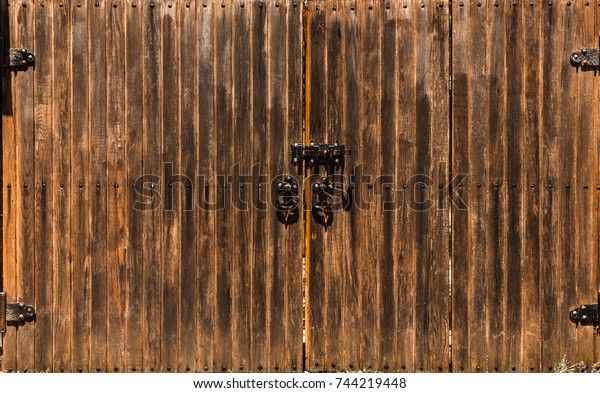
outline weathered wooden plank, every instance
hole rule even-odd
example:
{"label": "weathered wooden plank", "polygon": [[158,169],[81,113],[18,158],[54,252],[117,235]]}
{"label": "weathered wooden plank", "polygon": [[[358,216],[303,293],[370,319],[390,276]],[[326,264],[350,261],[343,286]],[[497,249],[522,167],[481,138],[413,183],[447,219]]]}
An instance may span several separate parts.
{"label": "weathered wooden plank", "polygon": [[161,262],[163,271],[161,279],[162,285],[161,335],[160,339],[161,351],[161,372],[178,371],[180,314],[179,303],[180,288],[181,232],[181,200],[187,190],[185,181],[181,176],[181,132],[179,122],[179,42],[177,25],[179,7],[173,7],[173,3],[162,4],[162,26],[160,36],[162,48],[161,82],[162,140],[161,165],[163,165],[163,216],[160,240],[163,246]]}
{"label": "weathered wooden plank", "polygon": [[561,273],[559,251],[561,246],[558,237],[561,226],[559,219],[559,195],[566,185],[560,177],[558,169],[554,164],[555,159],[562,154],[562,147],[557,144],[557,138],[560,132],[560,120],[555,116],[561,105],[560,81],[558,77],[561,66],[561,62],[555,62],[555,52],[559,43],[559,33],[558,26],[562,18],[561,6],[557,5],[543,7],[542,32],[542,68],[541,72],[542,84],[542,126],[540,162],[541,177],[547,184],[541,196],[540,208],[541,214],[540,224],[543,229],[540,232],[540,256],[544,262],[541,269],[541,280],[543,284],[541,298],[541,307],[544,311],[541,315],[542,355],[542,367],[544,371],[551,371],[554,364],[559,360],[550,348],[561,338],[561,331],[556,329],[555,321],[560,320],[563,316],[563,311],[558,303],[560,289],[558,284]]}
{"label": "weathered wooden plank", "polygon": [[217,138],[216,147],[217,172],[216,193],[218,203],[217,207],[216,224],[216,310],[215,351],[214,360],[217,371],[224,371],[232,370],[232,316],[231,312],[232,270],[233,250],[237,247],[234,242],[233,233],[235,226],[233,210],[229,202],[232,194],[231,188],[227,183],[227,175],[232,164],[233,156],[233,150],[230,142],[233,138],[232,117],[232,39],[232,16],[228,9],[215,1],[211,6],[215,8],[215,20],[214,25],[215,33],[215,51],[214,55],[215,77],[215,121],[216,133],[221,136]]}
{"label": "weathered wooden plank", "polygon": [[[3,216],[2,221],[2,288],[7,294],[7,302],[17,302],[16,224],[17,218],[15,184],[17,178],[16,167],[16,160],[17,132],[14,113],[16,106],[14,92],[18,85],[15,74],[11,73],[4,78],[2,85],[2,209]],[[17,332],[13,329],[7,329],[3,342],[2,370],[12,372],[17,370],[16,359]],[[6,40],[5,45],[14,45],[15,38],[15,13],[10,11],[15,7],[9,7],[7,3],[0,3],[0,31]]]}
{"label": "weathered wooden plank", "polygon": [[[72,231],[71,250],[73,261],[72,275],[73,319],[72,344],[73,352],[73,369],[85,372],[91,371],[90,360],[90,302],[91,288],[90,273],[91,269],[90,248],[90,201],[91,183],[87,187],[83,187],[83,182],[88,176],[90,157],[90,134],[89,119],[88,84],[89,72],[87,67],[89,58],[88,49],[88,23],[87,11],[89,6],[87,0],[81,2],[81,7],[72,8],[72,31],[71,70],[72,80],[71,101],[73,105],[71,121],[71,183],[63,183],[62,179],[59,187],[68,187],[72,196],[72,212],[71,219]],[[92,367],[96,371],[96,364]]]}
{"label": "weathered wooden plank", "polygon": [[506,100],[506,120],[505,181],[504,191],[506,198],[506,255],[506,269],[505,273],[506,287],[504,318],[505,318],[505,353],[507,365],[511,371],[522,372],[521,364],[521,315],[522,301],[521,297],[522,279],[521,269],[523,249],[522,206],[524,194],[534,190],[537,185],[537,181],[528,184],[524,182],[523,173],[523,136],[522,121],[523,109],[522,105],[523,73],[514,71],[523,70],[523,19],[524,7],[531,7],[523,2],[505,3],[505,26],[506,42],[505,62],[506,84],[505,88]]}
{"label": "weathered wooden plank", "polygon": [[403,351],[400,345],[396,346],[395,341],[397,317],[396,312],[399,299],[395,296],[388,296],[396,293],[395,273],[397,253],[395,243],[398,235],[395,223],[396,219],[395,205],[393,200],[395,195],[395,184],[393,176],[396,172],[396,146],[395,142],[398,124],[398,87],[398,44],[397,40],[399,3],[386,3],[381,12],[382,17],[381,24],[380,97],[381,124],[380,137],[380,164],[379,178],[374,185],[379,201],[377,208],[381,210],[381,224],[378,229],[381,241],[381,251],[379,259],[379,280],[378,291],[380,334],[379,363],[384,371],[401,369],[398,363],[398,353]]}
{"label": "weathered wooden plank", "polygon": [[196,338],[198,314],[196,314],[198,294],[197,275],[197,242],[199,230],[196,218],[196,194],[204,189],[196,182],[198,155],[197,143],[199,139],[198,134],[198,114],[197,110],[199,103],[196,34],[196,1],[179,2],[179,22],[178,26],[180,38],[179,61],[180,94],[181,146],[181,172],[186,192],[182,194],[182,202],[180,207],[181,221],[180,314],[181,327],[179,338],[179,372],[196,371],[196,354],[198,350]]}
{"label": "weathered wooden plank", "polygon": [[399,207],[397,211],[395,225],[399,231],[393,236],[398,244],[398,263],[396,277],[398,284],[396,296],[398,300],[396,311],[397,315],[397,342],[402,351],[398,356],[399,370],[413,372],[416,366],[415,353],[416,325],[415,290],[416,282],[415,233],[413,229],[415,224],[415,215],[412,190],[408,191],[409,179],[416,174],[414,164],[416,127],[415,122],[416,108],[415,101],[416,95],[414,70],[417,62],[416,53],[415,18],[418,8],[403,2],[397,6],[402,7],[398,12],[398,63],[404,65],[398,68],[398,92],[399,100],[398,104],[399,118],[398,131],[395,141],[397,158],[396,171],[395,197],[398,201]]}
{"label": "weathered wooden plank", "polygon": [[107,248],[107,189],[108,185],[107,174],[107,81],[106,26],[108,9],[112,5],[106,1],[97,1],[93,6],[88,4],[89,33],[89,93],[90,143],[90,165],[88,175],[80,181],[80,186],[93,189],[90,197],[91,215],[90,246],[91,274],[91,338],[90,357],[91,367],[105,372],[119,366],[107,364],[107,311],[108,303]]}
{"label": "weathered wooden plank", "polygon": [[268,275],[269,271],[267,251],[270,243],[270,224],[267,220],[266,205],[267,188],[269,183],[265,177],[267,144],[268,88],[269,62],[267,49],[268,45],[268,12],[265,6],[253,3],[251,8],[253,25],[252,38],[252,117],[251,129],[252,135],[252,180],[253,188],[252,192],[253,220],[253,242],[251,303],[253,307],[251,318],[251,364],[249,372],[265,372],[270,354],[268,336],[268,311],[266,301],[268,294]]}
{"label": "weathered wooden plank", "polygon": [[[342,233],[344,226],[343,212],[338,210],[340,206],[332,206],[333,211],[326,224],[322,224],[314,219],[312,225],[316,234],[321,240],[323,249],[314,251],[320,252],[323,265],[324,285],[324,291],[321,306],[325,308],[325,337],[326,343],[323,370],[332,371],[344,367],[343,360],[342,344],[352,334],[344,329],[342,315],[341,293],[338,283],[342,281],[343,251]],[[338,11],[333,9],[333,5],[323,2],[320,11],[325,16],[325,40],[327,44],[325,48],[326,64],[325,76],[323,89],[325,102],[322,108],[310,116],[317,117],[322,116],[323,123],[320,129],[312,129],[309,137],[317,143],[330,143],[340,139],[339,133],[342,128],[344,95],[343,84],[337,82],[343,79],[343,71],[342,64],[343,49],[342,20]],[[343,183],[331,173],[328,179],[333,182],[334,188],[339,193]],[[326,176],[322,168],[319,176]],[[313,217],[318,213],[313,208]],[[313,253],[313,261],[317,254]]]}
{"label": "weathered wooden plank", "polygon": [[36,35],[35,40],[36,55],[51,60],[39,64],[36,68],[34,79],[35,88],[33,106],[35,121],[34,155],[30,158],[34,164],[35,178],[33,182],[35,203],[35,220],[34,231],[35,243],[34,286],[36,313],[35,339],[33,345],[35,352],[34,364],[29,367],[29,371],[51,371],[53,360],[53,346],[52,329],[54,315],[52,311],[53,293],[53,239],[52,223],[54,212],[54,206],[51,189],[47,189],[50,183],[53,167],[52,147],[53,143],[53,120],[52,116],[53,102],[52,98],[53,56],[53,44],[52,23],[53,11],[51,7],[44,7],[34,14]]}
{"label": "weathered wooden plank", "polygon": [[107,342],[107,367],[126,372],[126,322],[127,264],[125,252],[126,246],[126,216],[127,212],[126,201],[127,194],[126,173],[125,87],[126,74],[125,61],[125,14],[128,4],[124,3],[113,3],[112,7],[107,7],[106,36],[107,60],[106,68],[107,82],[107,130],[106,134],[107,172],[106,184],[107,192],[107,245]]}
{"label": "weathered wooden plank", "polygon": [[[252,310],[250,268],[252,266],[253,250],[251,242],[252,230],[252,208],[251,204],[252,185],[249,181],[251,172],[252,161],[252,132],[247,126],[251,121],[251,67],[250,63],[251,37],[248,33],[251,25],[252,12],[236,0],[228,11],[232,14],[232,62],[233,74],[232,141],[233,153],[229,175],[231,179],[231,198],[227,202],[231,210],[234,227],[230,228],[233,236],[232,275],[232,294],[231,298],[232,308],[232,371],[252,370],[250,347],[250,318]],[[250,2],[249,7],[256,6]]]}
{"label": "weathered wooden plank", "polygon": [[[325,366],[325,353],[326,333],[325,329],[326,307],[323,301],[325,290],[324,263],[324,243],[322,227],[313,218],[313,211],[310,202],[312,198],[311,187],[316,178],[308,171],[309,180],[304,185],[309,190],[305,208],[307,210],[306,223],[307,227],[306,234],[309,238],[309,249],[306,254],[306,278],[307,282],[306,303],[307,310],[306,323],[307,360],[306,365],[307,370],[322,371]],[[314,140],[320,142],[325,136],[326,119],[321,113],[326,104],[325,99],[327,83],[327,63],[322,60],[326,58],[327,48],[325,12],[321,10],[319,3],[310,3],[305,9],[304,13],[306,34],[306,84],[310,86],[310,90],[305,90],[305,97],[308,113],[305,118],[305,140]]]}
{"label": "weathered wooden plank", "polygon": [[[452,86],[452,168],[453,174],[468,174],[471,178],[468,182],[482,182],[482,167],[479,160],[470,161],[471,138],[474,134],[479,136],[483,132],[471,123],[472,105],[471,96],[485,97],[481,84],[469,84],[469,79],[478,77],[472,73],[473,68],[480,69],[485,56],[471,56],[485,41],[486,34],[477,34],[473,38],[473,31],[480,31],[475,27],[483,22],[487,5],[482,12],[481,7],[474,7],[468,2],[461,7],[453,7]],[[473,242],[470,241],[470,225],[473,215],[480,214],[482,205],[478,199],[471,201],[471,194],[463,184],[451,183],[454,203],[459,198],[472,209],[459,209],[456,203],[451,205],[453,217],[452,238],[452,363],[453,371],[462,372],[470,370],[471,361],[481,367],[480,353],[486,349],[475,343],[471,344],[471,339],[485,341],[485,318],[468,319],[473,300],[477,301],[481,296],[470,296],[478,288],[472,288],[473,283],[468,277],[478,274],[472,267],[485,264],[471,264],[471,243],[484,244],[485,238],[473,236]],[[480,157],[485,152],[475,146],[473,152],[475,157]],[[469,336],[473,329],[484,336]],[[483,323],[484,329],[477,329]],[[475,198],[482,193],[474,193]]]}
{"label": "weathered wooden plank", "polygon": [[126,337],[125,341],[126,363],[124,371],[133,372],[140,372],[144,370],[143,361],[144,335],[140,334],[144,327],[143,312],[143,287],[144,283],[143,266],[144,255],[143,242],[143,220],[146,213],[141,205],[146,200],[143,196],[143,165],[142,161],[143,147],[143,99],[143,49],[142,22],[143,12],[134,0],[128,0],[125,5],[125,34],[124,38],[125,52],[124,56],[125,72],[125,107],[126,175],[126,183],[122,186],[127,188],[126,213],[126,298],[125,311]]}
{"label": "weathered wooden plank", "polygon": [[143,237],[144,267],[143,265],[144,289],[143,324],[145,333],[143,354],[144,358],[144,371],[161,371],[161,319],[162,297],[161,276],[163,268],[163,261],[162,224],[162,211],[164,207],[161,200],[166,186],[162,180],[162,163],[156,159],[157,152],[162,152],[162,69],[163,65],[161,40],[162,24],[162,13],[165,8],[163,1],[154,1],[154,7],[147,3],[142,5],[143,17],[143,89],[144,93],[143,108],[143,140],[142,155],[144,183],[139,186],[144,188],[145,195],[151,196],[144,213]]}
{"label": "weathered wooden plank", "polygon": [[[285,253],[285,261],[286,273],[284,296],[285,294],[285,308],[282,312],[285,316],[285,355],[284,362],[280,367],[280,371],[287,372],[303,371],[303,334],[304,330],[303,315],[303,285],[302,276],[303,272],[302,259],[304,245],[302,240],[304,234],[301,218],[302,207],[299,205],[298,222],[286,227],[283,241]],[[303,41],[302,8],[300,2],[287,2],[281,5],[287,9],[287,51],[286,55],[287,73],[287,100],[285,109],[287,112],[286,139],[283,145],[285,149],[283,157],[279,158],[278,163],[283,168],[290,168],[290,174],[297,175],[290,167],[291,158],[287,146],[294,142],[303,140],[302,130],[303,122],[303,95],[302,90],[303,78],[302,74],[303,64]],[[299,187],[301,182],[298,177]]]}
{"label": "weathered wooden plank", "polygon": [[[594,203],[594,194],[599,192],[593,187],[598,184],[597,130],[595,101],[597,96],[597,90],[594,85],[595,77],[592,72],[577,72],[572,67],[570,74],[576,78],[578,103],[571,101],[574,105],[577,125],[571,124],[563,131],[578,138],[574,164],[577,182],[575,213],[576,217],[575,242],[576,246],[575,271],[575,289],[570,279],[570,287],[573,294],[575,303],[567,303],[566,308],[586,303],[587,299],[593,299],[598,289],[597,272],[598,244],[596,231],[598,211]],[[565,52],[570,52],[573,47],[594,47],[598,40],[595,17],[599,6],[584,2],[573,4],[577,22],[575,28],[571,28],[574,37],[567,41]],[[588,329],[576,329],[565,316],[561,321],[563,326],[570,331],[575,331],[576,346],[574,351],[569,347],[570,356],[573,361],[583,361],[590,366],[597,362],[594,350],[594,333]],[[570,54],[560,53],[564,59]],[[574,129],[579,131],[574,133],[568,131]]]}
{"label": "weathered wooden plank", "polygon": [[347,339],[342,341],[343,363],[340,368],[348,370],[358,370],[363,368],[360,355],[360,347],[355,339],[351,339],[360,328],[359,296],[360,288],[359,256],[355,254],[354,249],[355,240],[359,238],[362,227],[359,212],[353,205],[354,201],[355,189],[350,186],[351,181],[350,176],[354,165],[360,162],[353,157],[359,152],[355,149],[360,145],[359,140],[359,96],[358,70],[356,66],[360,53],[358,42],[358,21],[355,2],[345,2],[338,5],[342,20],[341,30],[343,35],[341,43],[343,53],[342,57],[344,98],[342,104],[342,122],[338,137],[340,142],[355,150],[347,159],[344,181],[339,185],[343,192],[347,195],[350,211],[339,211],[336,218],[336,226],[341,227],[342,239],[337,240],[343,243],[343,268],[342,276],[346,281],[341,289],[342,295],[341,303],[343,326]]}
{"label": "weathered wooden plank", "polygon": [[[31,303],[35,298],[35,172],[34,164],[35,146],[35,115],[33,102],[35,97],[34,76],[30,71],[15,74],[12,87],[15,91],[14,102],[14,111],[15,127],[18,131],[16,137],[16,158],[17,162],[15,179],[17,219],[16,224],[16,257],[17,269],[16,296],[19,301]],[[23,1],[14,2],[15,24],[14,37],[16,42],[23,46],[35,47],[35,20],[33,7],[23,7]],[[17,365],[15,371],[35,371],[35,346],[30,344],[35,340],[35,324],[27,324],[19,328],[17,335],[18,341],[16,348]]]}
{"label": "weathered wooden plank", "polygon": [[71,144],[72,132],[71,128],[72,104],[70,92],[72,87],[73,79],[71,72],[72,18],[71,7],[60,7],[59,3],[53,2],[53,54],[54,76],[59,72],[67,77],[54,77],[52,81],[53,85],[53,122],[52,139],[53,171],[47,183],[54,200],[53,237],[53,270],[54,274],[53,301],[53,334],[54,348],[53,365],[51,369],[55,372],[61,369],[75,371],[72,366],[72,334],[73,314],[72,293],[73,271],[71,247],[71,208],[72,204],[71,187],[60,187],[61,183],[71,185]]}
{"label": "weathered wooden plank", "polygon": [[199,119],[198,123],[199,135],[197,148],[198,152],[198,173],[200,177],[198,181],[198,207],[199,245],[197,258],[198,264],[198,283],[200,283],[198,297],[198,329],[197,338],[198,352],[197,356],[198,368],[202,371],[217,371],[213,360],[215,348],[214,338],[215,332],[215,318],[216,262],[215,245],[216,207],[214,203],[216,199],[216,189],[215,185],[216,173],[216,123],[214,117],[215,106],[214,97],[216,87],[215,83],[214,54],[215,49],[214,32],[213,28],[215,15],[214,2],[208,2],[206,8],[202,2],[197,2],[197,41],[199,61],[198,73],[199,89],[198,106],[197,111]]}
{"label": "weathered wooden plank", "polygon": [[522,47],[523,51],[521,56],[530,55],[535,56],[536,61],[524,62],[524,93],[523,124],[523,180],[524,186],[535,184],[535,188],[529,188],[529,192],[525,192],[523,196],[524,214],[522,272],[522,311],[521,318],[522,334],[522,371],[533,372],[543,371],[541,361],[541,315],[543,311],[541,307],[540,275],[542,263],[540,246],[541,242],[540,231],[541,227],[540,212],[540,202],[547,186],[546,179],[541,178],[540,168],[541,138],[541,113],[542,105],[538,102],[542,94],[541,71],[542,9],[543,5],[536,1],[533,6],[529,5],[524,11],[524,24],[522,38],[524,43]]}
{"label": "weathered wooden plank", "polygon": [[[431,47],[431,66],[422,72],[429,78],[424,80],[428,90],[431,126],[430,147],[431,160],[429,170],[433,183],[430,191],[430,198],[434,200],[435,209],[430,209],[431,223],[431,266],[428,285],[429,297],[429,340],[428,371],[448,372],[450,360],[448,334],[450,327],[449,321],[448,276],[448,263],[450,256],[448,248],[449,218],[448,210],[443,207],[441,199],[445,193],[444,189],[449,181],[448,165],[450,144],[449,111],[449,101],[450,97],[448,87],[450,58],[449,53],[449,46],[451,34],[449,20],[449,7],[439,7],[445,4],[432,0],[424,4],[432,25],[427,37]],[[419,82],[417,78],[417,91],[419,88]]]}
{"label": "weathered wooden plank", "polygon": [[490,159],[487,166],[485,183],[487,191],[486,212],[488,222],[486,238],[486,254],[490,256],[486,261],[487,299],[488,307],[486,316],[489,322],[488,335],[489,368],[503,372],[508,371],[505,349],[506,336],[505,329],[505,310],[503,306],[506,293],[506,240],[505,236],[506,226],[506,196],[505,191],[507,186],[504,180],[504,170],[506,135],[506,106],[505,102],[506,86],[505,63],[506,42],[505,29],[505,12],[512,6],[512,2],[498,1],[499,7],[488,7],[487,29],[489,30],[489,38],[493,37],[494,45],[490,45],[487,66],[489,78],[487,82],[489,110],[487,112],[487,149],[490,153]]}

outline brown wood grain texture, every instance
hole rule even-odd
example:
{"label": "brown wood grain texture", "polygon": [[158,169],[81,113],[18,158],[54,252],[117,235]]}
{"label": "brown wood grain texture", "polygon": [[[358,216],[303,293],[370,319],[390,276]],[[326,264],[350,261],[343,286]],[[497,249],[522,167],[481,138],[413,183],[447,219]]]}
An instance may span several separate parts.
{"label": "brown wood grain texture", "polygon": [[[434,1],[423,4],[388,4],[384,1],[372,3],[343,2],[337,5],[319,1],[309,5],[307,13],[310,45],[310,139],[317,143],[332,142],[338,139],[353,150],[346,164],[346,175],[355,174],[356,189],[349,188],[350,182],[338,184],[340,193],[350,191],[355,202],[350,211],[334,211],[329,227],[312,218],[310,231],[309,300],[308,368],[312,370],[354,370],[358,369],[388,371],[412,370],[447,371],[449,366],[448,319],[448,262],[449,228],[448,211],[433,209],[418,212],[404,200],[404,186],[416,173],[429,174],[435,184],[428,184],[428,191],[438,194],[438,183],[445,187],[448,180],[449,121],[447,79],[449,75],[449,11]],[[419,230],[408,230],[407,223],[414,224]],[[426,64],[418,59],[431,59]]]}
{"label": "brown wood grain texture", "polygon": [[596,290],[598,249],[594,241],[597,231],[595,184],[598,178],[597,169],[594,108],[590,97],[595,83],[592,73],[575,70],[568,61],[571,51],[595,44],[596,31],[595,20],[596,8],[584,2],[482,2],[453,6],[453,173],[468,171],[468,190],[458,189],[469,210],[453,212],[453,367],[455,371],[548,372],[565,354],[572,361],[593,362],[597,339],[583,329],[576,329],[565,314],[570,307],[583,303],[581,296],[593,297]]}

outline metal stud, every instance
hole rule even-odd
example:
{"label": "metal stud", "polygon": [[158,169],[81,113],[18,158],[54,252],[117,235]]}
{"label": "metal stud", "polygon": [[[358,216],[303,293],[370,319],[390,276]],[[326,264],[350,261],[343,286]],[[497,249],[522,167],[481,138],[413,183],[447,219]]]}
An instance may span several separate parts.
{"label": "metal stud", "polygon": [[535,184],[533,183],[531,183],[531,188],[534,189],[535,188]]}
{"label": "metal stud", "polygon": [[83,369],[80,367],[76,369],[78,370],[77,371],[80,373],[82,373]]}
{"label": "metal stud", "polygon": [[566,187],[568,189],[570,189],[570,184],[567,184]]}
{"label": "metal stud", "polygon": [[571,4],[571,3],[569,0],[567,3],[567,6],[570,6]]}
{"label": "metal stud", "polygon": [[115,189],[119,187],[118,183],[116,182],[115,181],[114,186]]}
{"label": "metal stud", "polygon": [[223,8],[225,8],[225,3],[222,3],[221,6]]}
{"label": "metal stud", "polygon": [[26,183],[24,183],[24,188],[28,188],[28,184]]}
{"label": "metal stud", "polygon": [[168,5],[168,8],[172,8],[172,4],[170,2]]}
{"label": "metal stud", "polygon": [[113,3],[113,8],[117,8],[117,3]]}
{"label": "metal stud", "polygon": [[118,366],[115,366],[114,369],[115,372],[118,372],[119,368]]}
{"label": "metal stud", "polygon": [[[11,189],[11,184],[8,184],[7,187],[7,189]],[[61,186],[62,188],[62,183]]]}
{"label": "metal stud", "polygon": [[96,367],[96,371],[99,372],[101,371],[100,367]]}
{"label": "metal stud", "polygon": [[167,371],[171,371],[171,367],[169,366],[165,369],[167,369]]}
{"label": "metal stud", "polygon": [[297,370],[297,366],[294,364],[292,367],[292,368],[295,372]]}
{"label": "metal stud", "polygon": [[315,362],[315,367],[319,367],[319,362]]}
{"label": "metal stud", "polygon": [[386,9],[389,9],[390,8],[390,4],[388,3],[386,3]]}
{"label": "metal stud", "polygon": [[588,185],[586,183],[584,186],[584,189],[588,190],[586,189],[588,189]]}
{"label": "metal stud", "polygon": [[275,5],[276,8],[279,8],[279,4],[278,1]]}
{"label": "metal stud", "polygon": [[186,3],[186,8],[190,8],[190,3]]}
{"label": "metal stud", "polygon": [[132,371],[135,372],[136,371],[136,367],[132,367]]}
{"label": "metal stud", "polygon": [[338,9],[336,8],[338,7],[334,6],[332,7],[333,11],[336,11]]}
{"label": "metal stud", "polygon": [[188,373],[191,369],[189,366],[186,366],[186,370]]}
{"label": "metal stud", "polygon": [[421,6],[421,8],[425,8],[425,4],[422,3]]}
{"label": "metal stud", "polygon": [[461,1],[459,4],[460,7],[463,7],[464,5],[463,1],[462,3]]}
{"label": "metal stud", "polygon": [[226,366],[222,366],[221,370],[222,368],[222,371],[226,371],[227,369],[227,367]]}
{"label": "metal stud", "polygon": [[514,367],[511,367],[512,372],[513,371],[516,371],[516,367],[512,366]]}
{"label": "metal stud", "polygon": [[369,5],[368,7],[370,11],[371,10],[373,9],[373,5]]}
{"label": "metal stud", "polygon": [[42,188],[46,188],[46,184],[44,181],[42,184]]}
{"label": "metal stud", "polygon": [[203,3],[203,8],[207,8],[207,4],[205,3]]}
{"label": "metal stud", "polygon": [[279,366],[277,365],[275,365],[274,370],[277,371],[279,370]]}
{"label": "metal stud", "polygon": [[99,7],[99,2],[96,2],[95,5],[97,7]]}
{"label": "metal stud", "polygon": [[241,8],[244,8],[245,4],[242,2],[240,5]]}
{"label": "metal stud", "polygon": [[28,6],[26,5],[28,4],[24,3],[21,5],[25,8]]}
{"label": "metal stud", "polygon": [[262,370],[263,368],[263,366],[259,364],[258,366],[258,370]]}
{"label": "metal stud", "polygon": [[154,3],[150,3],[150,7],[153,8],[154,8]]}
{"label": "metal stud", "polygon": [[243,364],[242,366],[241,364],[239,367],[240,370],[243,370],[244,368]]}
{"label": "metal stud", "polygon": [[134,3],[136,2],[132,3],[132,8],[136,8],[136,3]]}
{"label": "metal stud", "polygon": [[204,371],[208,371],[209,367],[208,369],[208,366],[204,366]]}
{"label": "metal stud", "polygon": [[478,2],[477,5],[477,7],[481,7],[481,2]]}
{"label": "metal stud", "polygon": [[516,183],[512,183],[512,188],[516,188]]}

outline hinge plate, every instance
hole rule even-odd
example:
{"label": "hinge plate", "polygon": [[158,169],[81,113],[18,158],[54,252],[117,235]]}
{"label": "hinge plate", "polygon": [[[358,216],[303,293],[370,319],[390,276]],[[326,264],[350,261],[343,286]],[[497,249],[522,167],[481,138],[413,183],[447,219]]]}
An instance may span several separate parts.
{"label": "hinge plate", "polygon": [[598,292],[597,304],[583,304],[578,307],[574,307],[570,310],[569,315],[572,322],[576,324],[580,324],[583,326],[598,326],[600,321],[599,307],[600,303],[600,292]]}
{"label": "hinge plate", "polygon": [[4,37],[0,37],[0,47],[3,65],[2,70],[2,75],[4,75],[5,68],[13,68],[19,70],[24,70],[34,65],[35,63],[35,58],[34,54],[30,52],[25,48],[5,48],[5,41]]}
{"label": "hinge plate", "polygon": [[19,324],[23,324],[34,319],[35,315],[35,310],[33,306],[27,305],[21,302],[13,303],[6,303],[6,293],[0,291],[0,333],[2,334],[6,332],[6,327],[8,323]]}
{"label": "hinge plate", "polygon": [[600,49],[596,48],[585,48],[578,51],[572,52],[570,56],[570,61],[572,66],[579,68],[583,70],[595,70],[600,69]]}
{"label": "hinge plate", "polygon": [[344,149],[346,148],[337,141],[333,144],[316,144],[311,142],[309,146],[299,143],[295,143],[291,145],[291,153],[292,163],[298,167],[298,173],[302,174],[304,167],[304,161],[311,168],[320,166],[324,166],[327,172],[332,172],[337,168],[342,167],[344,162],[344,156],[351,153],[351,149]]}

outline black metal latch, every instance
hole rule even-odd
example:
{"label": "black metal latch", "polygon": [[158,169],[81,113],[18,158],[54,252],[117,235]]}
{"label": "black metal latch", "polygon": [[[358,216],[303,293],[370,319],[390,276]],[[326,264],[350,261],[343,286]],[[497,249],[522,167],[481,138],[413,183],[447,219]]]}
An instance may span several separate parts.
{"label": "black metal latch", "polygon": [[298,167],[298,173],[302,175],[305,160],[309,168],[317,168],[320,166],[324,166],[328,174],[336,169],[342,167],[344,162],[344,156],[351,153],[351,149],[345,149],[345,145],[340,145],[338,141],[333,144],[316,144],[311,142],[309,146],[306,146],[300,143],[295,143],[291,145],[291,153],[292,163]]}
{"label": "black metal latch", "polygon": [[7,325],[8,323],[20,325],[24,324],[26,322],[33,320],[35,316],[35,311],[34,307],[20,302],[18,303],[6,303],[6,293],[0,291],[0,350],[2,347],[2,340],[3,336],[6,332]]}
{"label": "black metal latch", "polygon": [[572,65],[577,68],[581,67],[583,71],[584,70],[596,69],[600,68],[600,49],[596,48],[585,48],[578,52],[572,52],[570,56],[570,60]]}
{"label": "black metal latch", "polygon": [[571,321],[576,324],[580,324],[583,326],[598,326],[600,321],[599,315],[600,293],[598,291],[598,303],[594,304],[587,304],[581,305],[577,307],[572,308],[569,313]]}
{"label": "black metal latch", "polygon": [[10,48],[6,49],[4,43],[4,37],[0,37],[0,48],[3,62],[2,73],[3,76],[5,72],[5,68],[12,68],[17,69],[24,70],[31,66],[35,65],[35,58],[34,54],[30,52],[25,48]]}

